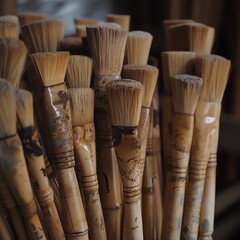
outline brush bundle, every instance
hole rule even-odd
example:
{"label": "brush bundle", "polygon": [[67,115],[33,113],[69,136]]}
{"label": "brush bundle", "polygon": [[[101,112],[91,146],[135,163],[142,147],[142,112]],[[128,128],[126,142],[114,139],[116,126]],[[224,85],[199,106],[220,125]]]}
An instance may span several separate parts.
{"label": "brush bundle", "polygon": [[[190,239],[211,239],[214,227],[214,212],[218,139],[221,104],[229,75],[230,61],[220,56],[210,54],[214,40],[214,29],[208,26],[188,19],[164,21],[167,51],[161,53],[163,84],[164,90],[160,100],[158,93],[158,80],[160,75],[158,67],[149,64],[153,36],[149,32],[137,30],[129,31],[130,15],[108,14],[105,21],[90,19],[73,19],[76,26],[76,36],[64,38],[64,26],[62,20],[48,19],[41,15],[31,13],[19,16],[21,28],[17,17],[11,16],[0,17],[0,218],[0,236],[6,239],[78,239],[103,239],[161,239],[165,240]],[[26,70],[29,89],[20,89],[22,77]],[[161,156],[163,160],[165,179],[163,188]],[[159,101],[162,108],[161,125],[159,121]]]}

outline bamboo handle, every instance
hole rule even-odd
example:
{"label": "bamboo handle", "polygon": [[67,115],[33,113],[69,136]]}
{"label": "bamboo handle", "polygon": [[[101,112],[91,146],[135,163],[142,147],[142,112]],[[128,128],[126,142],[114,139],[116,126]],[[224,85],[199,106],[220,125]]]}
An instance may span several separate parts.
{"label": "bamboo handle", "polygon": [[[123,185],[124,211],[123,215],[125,220],[130,224],[131,228],[125,224],[123,225],[127,228],[125,230],[127,239],[143,239],[142,218],[140,199],[141,193],[141,183],[143,174],[144,164],[143,160],[141,158],[141,147],[140,138],[138,134],[138,129],[134,127],[113,127],[113,132],[114,144],[117,156],[118,163]],[[126,217],[131,218],[127,221]]]}
{"label": "bamboo handle", "polygon": [[95,100],[95,107],[94,114],[96,121],[95,120],[96,134],[97,160],[98,164],[98,170],[99,190],[106,227],[107,234],[107,238],[112,239],[121,240],[122,204],[122,186],[115,150],[113,145],[112,134],[112,130],[111,121],[106,94],[106,86],[109,81],[120,78],[119,76],[99,76],[97,79],[96,75],[94,80]]}
{"label": "bamboo handle", "polygon": [[1,213],[0,211],[0,239],[5,240],[14,240],[14,239],[11,234],[6,223],[2,214]]}
{"label": "bamboo handle", "polygon": [[2,151],[0,158],[1,159],[0,163],[1,171],[5,180],[14,196],[19,206],[20,213],[25,219],[31,233],[31,239],[46,239],[46,237],[36,211],[36,205],[33,197],[33,193],[31,187],[28,173],[24,157],[22,145],[19,137],[17,134],[13,136],[3,140],[0,142]]}
{"label": "bamboo handle", "polygon": [[191,155],[189,166],[189,177],[186,195],[184,210],[183,227],[182,233],[183,239],[187,239],[189,237],[196,239],[198,235],[200,216],[205,180],[207,164],[209,157],[209,144],[211,128],[211,124],[215,121],[215,117],[218,111],[218,104],[215,103],[199,101],[196,109],[195,116],[195,123]]}
{"label": "bamboo handle", "polygon": [[75,165],[73,141],[70,106],[69,101],[69,97],[67,93],[65,84],[61,84],[49,87],[43,89],[45,105],[46,119],[48,122],[49,132],[48,132],[51,143],[51,151],[49,154],[54,164],[59,186],[60,199],[62,208],[62,218],[64,231],[67,239],[88,239],[88,230],[87,223],[79,188],[74,167]]}
{"label": "bamboo handle", "polygon": [[206,174],[204,192],[200,217],[200,221],[199,234],[198,238],[203,240],[212,239],[212,234],[214,230],[215,203],[216,181],[217,153],[219,133],[219,121],[220,115],[221,105],[219,105],[219,112],[218,110],[216,117],[215,115],[215,120],[211,125],[210,140],[209,138],[210,146],[210,154],[207,167]]}
{"label": "bamboo handle", "polygon": [[51,239],[55,240],[65,239],[65,238],[61,223],[54,201],[53,192],[49,184],[45,168],[45,161],[44,161],[42,149],[39,142],[38,135],[37,131],[32,127],[21,129],[19,132],[23,145],[27,162],[28,172],[29,172],[30,180],[32,183],[34,192],[35,192],[38,202],[41,208],[48,231]]}
{"label": "bamboo handle", "polygon": [[102,209],[99,193],[99,188],[96,169],[96,157],[95,136],[95,132],[94,123],[90,123],[82,126],[74,127],[73,130],[74,142],[76,162],[76,170],[79,183],[82,187],[84,195],[86,212],[89,228],[89,235],[90,239],[107,239],[104,219]]}
{"label": "bamboo handle", "polygon": [[172,120],[172,170],[170,176],[171,176],[168,188],[166,188],[166,196],[167,202],[164,204],[170,207],[168,208],[164,206],[164,224],[163,235],[164,235],[163,239],[170,240],[175,240],[180,239],[181,228],[183,211],[183,207],[185,191],[186,179],[189,160],[191,145],[192,141],[194,121],[194,116],[174,113]]}
{"label": "bamboo handle", "polygon": [[8,209],[14,229],[19,239],[20,240],[26,240],[27,238],[27,236],[25,228],[22,220],[18,210],[14,199],[11,193],[8,188],[8,187],[5,183],[4,179],[3,179],[1,173],[0,176],[0,198],[5,208]]}

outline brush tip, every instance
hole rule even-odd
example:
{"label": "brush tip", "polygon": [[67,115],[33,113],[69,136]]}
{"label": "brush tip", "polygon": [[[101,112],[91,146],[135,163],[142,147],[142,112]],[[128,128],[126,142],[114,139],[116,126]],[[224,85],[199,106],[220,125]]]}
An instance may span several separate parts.
{"label": "brush tip", "polygon": [[194,75],[185,74],[181,74],[173,77],[172,78],[172,97],[173,101],[174,111],[178,113],[190,114],[193,115],[199,98],[203,82],[201,78]]}
{"label": "brush tip", "polygon": [[113,126],[134,126],[134,127],[138,126],[139,122],[141,108],[143,95],[143,85],[139,82],[134,80],[128,79],[120,79],[122,80],[111,81],[107,86],[107,95],[111,116],[111,121]]}

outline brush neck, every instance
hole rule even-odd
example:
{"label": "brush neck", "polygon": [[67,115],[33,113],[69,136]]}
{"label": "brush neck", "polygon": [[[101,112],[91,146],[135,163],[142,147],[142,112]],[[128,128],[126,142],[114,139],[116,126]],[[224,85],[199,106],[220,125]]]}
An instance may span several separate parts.
{"label": "brush neck", "polygon": [[144,163],[143,159],[141,159],[141,142],[139,134],[137,127],[131,127],[113,126],[113,134],[114,144],[116,152],[120,173],[122,178],[124,202],[133,202],[139,199],[141,190],[140,191],[141,180],[143,175]]}
{"label": "brush neck", "polygon": [[194,125],[194,115],[190,115],[178,113],[174,113],[173,115],[172,122],[172,173],[176,178],[176,176],[181,178],[186,179],[188,166],[192,141]]}
{"label": "brush neck", "polygon": [[46,117],[45,122],[48,127],[47,135],[50,140],[51,146],[49,154],[49,157],[53,162],[55,166],[58,170],[74,167],[75,163],[74,157],[72,132],[71,115],[70,109],[69,98],[65,84],[61,84],[49,87],[44,87],[43,90],[45,113]]}
{"label": "brush neck", "polygon": [[120,76],[95,76],[94,84],[95,100],[94,99],[95,104],[94,106],[95,108],[94,113],[95,119],[96,133],[97,139],[106,140],[112,141],[112,132],[111,119],[109,110],[108,106],[108,102],[106,94],[106,87],[109,82],[113,80],[117,80],[120,79]]}
{"label": "brush neck", "polygon": [[203,101],[199,100],[195,113],[195,122],[193,140],[191,153],[190,170],[192,172],[191,177],[199,179],[205,179],[206,169],[209,157],[211,146],[216,143],[214,142],[215,138],[218,134],[218,129],[219,119],[221,108],[221,104],[210,102]]}
{"label": "brush neck", "polygon": [[76,169],[78,178],[91,176],[96,174],[96,155],[95,134],[95,130],[94,123],[90,123],[80,126],[73,127],[73,133],[74,149],[76,161]]}

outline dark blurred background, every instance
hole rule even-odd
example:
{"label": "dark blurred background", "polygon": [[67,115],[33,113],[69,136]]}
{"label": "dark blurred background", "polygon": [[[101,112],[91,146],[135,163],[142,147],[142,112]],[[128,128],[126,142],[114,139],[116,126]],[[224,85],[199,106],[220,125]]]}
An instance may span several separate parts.
{"label": "dark blurred background", "polygon": [[[9,14],[16,14],[28,11],[38,12],[46,14],[48,17],[62,19],[65,23],[65,35],[74,35],[75,31],[74,27],[73,18],[81,17],[105,20],[107,13],[130,14],[131,18],[130,30],[142,30],[150,32],[154,36],[150,55],[158,60],[158,64],[161,74],[161,64],[160,53],[165,50],[164,36],[163,31],[163,19],[192,19],[210,26],[214,27],[216,31],[215,40],[212,53],[219,55],[231,60],[232,64],[232,68],[222,105],[222,109],[220,133],[218,157],[217,181],[216,217],[214,239],[219,240],[229,240],[240,239],[240,150],[240,0],[34,0],[0,0],[0,15]],[[159,90],[160,98],[162,93],[161,78],[160,73],[159,86]]]}

